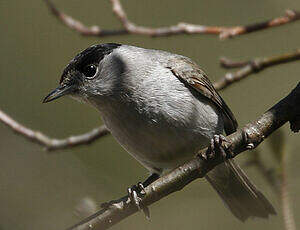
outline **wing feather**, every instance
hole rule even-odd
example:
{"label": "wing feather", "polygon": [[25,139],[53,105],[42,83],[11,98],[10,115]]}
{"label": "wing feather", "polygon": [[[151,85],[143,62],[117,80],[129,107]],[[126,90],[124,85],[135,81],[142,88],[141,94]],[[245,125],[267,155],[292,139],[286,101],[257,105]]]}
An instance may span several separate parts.
{"label": "wing feather", "polygon": [[197,92],[211,100],[218,108],[222,112],[224,120],[225,131],[227,135],[235,132],[238,125],[236,120],[233,114],[229,108],[221,97],[215,89],[204,71],[196,64],[189,59],[180,55],[169,60],[167,66],[178,79],[182,81],[191,88],[197,91]]}

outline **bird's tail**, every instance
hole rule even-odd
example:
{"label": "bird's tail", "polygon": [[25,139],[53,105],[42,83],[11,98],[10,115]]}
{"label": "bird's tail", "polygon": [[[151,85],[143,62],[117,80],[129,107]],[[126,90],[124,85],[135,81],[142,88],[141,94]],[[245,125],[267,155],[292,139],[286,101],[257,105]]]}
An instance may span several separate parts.
{"label": "bird's tail", "polygon": [[271,204],[266,198],[256,187],[248,178],[239,166],[231,159],[219,165],[209,172],[206,176],[206,178],[208,181],[218,193],[226,205],[230,210],[239,220],[244,221],[251,217],[255,217],[268,218],[268,216],[272,214],[276,214],[275,210]]}

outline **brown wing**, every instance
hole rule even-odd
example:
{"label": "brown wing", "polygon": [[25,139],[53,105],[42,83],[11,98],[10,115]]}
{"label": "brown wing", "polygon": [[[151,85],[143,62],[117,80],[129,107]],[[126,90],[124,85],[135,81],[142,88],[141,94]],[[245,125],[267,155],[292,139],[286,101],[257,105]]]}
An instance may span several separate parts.
{"label": "brown wing", "polygon": [[169,60],[167,66],[172,72],[176,77],[195,90],[199,93],[211,100],[219,109],[222,112],[224,120],[225,131],[227,135],[231,134],[231,133],[235,132],[238,125],[236,120],[233,114],[229,108],[221,97],[215,89],[210,81],[204,71],[200,69],[200,67],[189,59],[181,56],[177,56]]}

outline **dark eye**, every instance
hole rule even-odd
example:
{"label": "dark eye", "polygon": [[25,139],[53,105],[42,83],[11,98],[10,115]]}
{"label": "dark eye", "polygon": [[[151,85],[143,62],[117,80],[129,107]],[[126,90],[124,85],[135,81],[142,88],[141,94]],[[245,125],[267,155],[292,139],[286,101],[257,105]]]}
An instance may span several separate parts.
{"label": "dark eye", "polygon": [[87,78],[91,78],[95,77],[96,73],[97,73],[97,69],[96,65],[92,64],[88,65],[84,67],[82,72]]}

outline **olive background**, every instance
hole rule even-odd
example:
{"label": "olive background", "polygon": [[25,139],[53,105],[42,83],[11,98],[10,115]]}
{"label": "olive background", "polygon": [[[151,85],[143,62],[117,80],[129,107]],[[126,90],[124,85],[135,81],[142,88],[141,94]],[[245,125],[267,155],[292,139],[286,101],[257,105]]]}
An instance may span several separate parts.
{"label": "olive background", "polygon": [[[0,1],[0,26],[1,30],[0,43],[0,108],[21,123],[35,130],[39,130],[52,137],[61,138],[74,134],[81,134],[101,124],[101,119],[97,111],[86,105],[81,104],[66,97],[48,104],[41,104],[42,99],[57,86],[62,70],[75,54],[93,44],[99,43],[114,42],[170,51],[190,57],[208,72],[211,80],[217,80],[227,72],[219,66],[219,57],[224,56],[237,60],[247,60],[256,57],[270,56],[292,51],[299,47],[300,21],[283,26],[241,36],[223,41],[213,35],[182,35],[152,38],[144,36],[132,35],[105,37],[84,37],[64,26],[49,12],[44,2],[31,0],[23,1]],[[64,229],[80,221],[82,217],[74,214],[75,208],[82,199],[90,198],[98,205],[102,202],[117,198],[125,194],[127,187],[146,178],[148,173],[142,166],[125,152],[110,135],[92,144],[62,151],[47,153],[42,147],[28,141],[0,123],[0,230]],[[146,220],[142,213],[135,214],[111,229],[189,229],[283,229],[282,215],[280,202],[274,190],[254,167],[244,167],[249,176],[275,206],[278,214],[267,220],[256,219],[241,223],[226,209],[218,196],[204,179],[195,181],[181,191],[171,195],[151,206],[151,221]],[[152,1],[124,0],[122,2],[129,18],[138,25],[153,26],[165,26],[182,22],[207,25],[242,25],[261,21],[282,15],[285,9],[300,9],[300,2],[295,0],[241,0],[201,0],[180,1],[178,0]],[[241,126],[257,117],[286,95],[299,81],[300,67],[299,61],[271,68],[250,77],[221,91],[222,96],[235,114]],[[289,127],[286,125],[257,148],[268,168],[273,168],[276,164],[274,157],[274,143],[278,144],[287,155],[290,197],[296,221],[300,219],[300,184],[298,176],[300,164],[299,147],[299,134],[294,134],[289,131]],[[109,1],[83,0],[62,1],[54,0],[57,7],[88,25],[97,25],[107,29],[120,28],[120,23],[112,13]],[[236,158],[243,166],[252,152],[247,152]]]}

